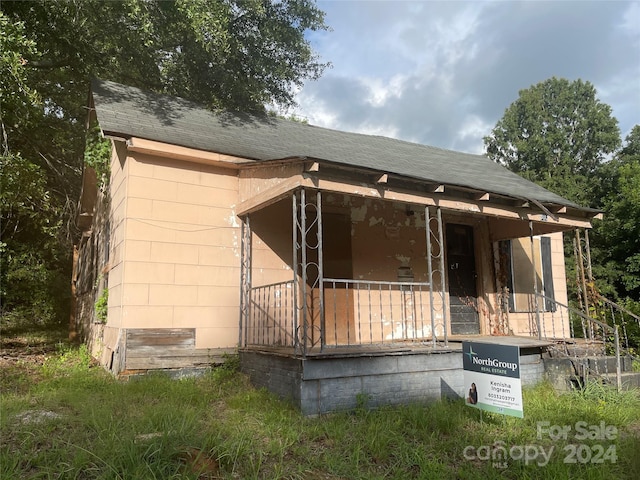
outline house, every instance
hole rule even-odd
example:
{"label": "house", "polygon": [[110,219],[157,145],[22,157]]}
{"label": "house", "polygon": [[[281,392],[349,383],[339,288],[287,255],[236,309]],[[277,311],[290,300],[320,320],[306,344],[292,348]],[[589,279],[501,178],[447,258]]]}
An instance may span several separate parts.
{"label": "house", "polygon": [[[562,234],[568,230],[588,228],[598,212],[581,207],[522,178],[486,158],[383,137],[337,131],[280,119],[225,112],[213,113],[182,99],[162,96],[107,81],[93,81],[89,114],[112,144],[109,181],[102,186],[91,168],[85,168],[79,223],[84,232],[76,248],[73,284],[76,302],[71,328],[88,343],[94,356],[115,375],[127,376],[157,369],[185,374],[221,361],[225,353],[240,351],[242,368],[257,383],[295,401],[305,413],[320,413],[351,406],[360,392],[371,396],[376,404],[462,393],[459,340],[467,338],[517,342],[531,355],[531,382],[540,377],[540,358],[551,337],[570,336],[570,320],[554,315],[567,301]],[[107,315],[98,318],[94,304],[108,291]]]}

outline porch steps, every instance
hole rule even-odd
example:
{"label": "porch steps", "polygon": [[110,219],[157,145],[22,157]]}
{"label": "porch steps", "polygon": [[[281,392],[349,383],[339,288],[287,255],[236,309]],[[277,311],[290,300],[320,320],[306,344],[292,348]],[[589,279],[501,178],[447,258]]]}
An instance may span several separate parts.
{"label": "porch steps", "polygon": [[[592,372],[597,372],[601,374],[612,373],[616,373],[616,356],[599,356],[597,357],[587,357],[579,358],[578,360],[583,367],[587,368]],[[620,356],[621,372],[633,372],[633,358],[630,356]]]}
{"label": "porch steps", "polygon": [[[616,386],[617,382],[616,373],[616,357],[609,355],[594,355],[593,349],[580,347],[571,351],[572,354],[568,355],[563,348],[550,349],[549,353],[552,359],[560,360],[563,359],[567,364],[564,368],[565,374],[570,383],[576,386],[584,385],[587,379],[600,379],[607,384]],[[640,371],[634,371],[634,357],[628,355],[620,356],[620,361],[622,384],[622,389],[640,388]],[[575,355],[586,351],[588,355]]]}
{"label": "porch steps", "polygon": [[[623,390],[629,390],[635,388],[640,388],[640,372],[623,372],[621,375],[621,382]],[[601,375],[601,376],[608,384],[612,385],[616,385],[617,381],[615,372]]]}
{"label": "porch steps", "polygon": [[561,342],[560,344],[556,343],[555,349],[561,352],[565,355],[573,358],[578,357],[601,357],[606,355],[606,349],[604,343],[600,342],[577,342],[573,343],[567,342]]}
{"label": "porch steps", "polygon": [[[577,372],[581,380],[591,377],[600,378],[606,383],[610,385],[617,385],[616,370],[616,356],[600,356],[598,357],[587,357],[579,358],[574,360]],[[621,383],[623,389],[635,388],[640,387],[640,372],[633,372],[633,357],[629,356],[620,356],[621,376]]]}

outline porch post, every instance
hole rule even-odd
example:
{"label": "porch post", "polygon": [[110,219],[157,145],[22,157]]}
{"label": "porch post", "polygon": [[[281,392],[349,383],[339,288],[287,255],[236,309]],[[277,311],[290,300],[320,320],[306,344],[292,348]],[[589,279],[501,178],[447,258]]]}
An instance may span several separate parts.
{"label": "porch post", "polygon": [[[251,282],[251,263],[252,251],[251,238],[250,217],[247,215],[242,218],[241,229],[241,262],[240,309],[239,330],[238,347],[246,346],[248,341],[249,316],[250,308]],[[243,332],[244,334],[244,343],[243,340]]]}
{"label": "porch post", "polygon": [[536,316],[536,324],[538,332],[538,338],[542,340],[541,321],[539,306],[539,303],[537,283],[537,278],[535,264],[534,242],[533,235],[533,223],[530,219],[529,223],[530,237],[531,254],[533,282],[534,292],[534,301]]}
{"label": "porch post", "polygon": [[589,281],[589,282],[593,282],[592,265],[591,261],[590,244],[588,231],[590,231],[586,228],[584,229],[585,241],[585,251],[587,263],[587,277]]}
{"label": "porch post", "polygon": [[[434,346],[436,345],[435,322],[434,287],[434,276],[432,242],[432,233],[438,247],[438,266],[435,271],[440,273],[440,292],[442,308],[443,330],[443,337],[445,346],[448,346],[447,319],[445,285],[444,246],[441,210],[440,207],[436,207],[436,216],[432,219],[430,207],[426,206],[425,212],[428,274],[429,282],[430,308],[432,333],[432,342]],[[435,220],[438,231],[438,237],[432,231],[432,220]]]}
{"label": "porch post", "polygon": [[317,192],[316,202],[318,229],[317,239],[318,243],[318,286],[319,294],[320,316],[320,346],[322,352],[326,344],[325,331],[325,318],[324,295],[324,284],[323,261],[323,239],[322,216],[322,208],[321,193],[319,189]]}
{"label": "porch post", "polygon": [[444,248],[443,229],[441,207],[436,207],[437,214],[438,232],[438,239],[440,246],[440,256],[439,260],[440,264],[441,280],[441,291],[443,306],[443,320],[444,340],[445,346],[448,346],[447,319],[447,312],[445,302],[446,295],[445,288],[445,263],[444,254],[445,256]]}
{"label": "porch post", "polygon": [[427,206],[425,207],[426,231],[427,261],[428,270],[429,290],[431,323],[432,343],[434,348],[436,346],[435,323],[434,294],[433,296],[433,274],[432,255],[431,238],[430,215],[430,208]]}
{"label": "porch post", "polygon": [[299,338],[298,334],[299,322],[298,298],[300,291],[299,287],[298,264],[298,254],[299,250],[298,237],[298,222],[297,218],[298,214],[297,199],[297,192],[293,192],[292,197],[292,250],[293,248],[292,256],[293,290],[293,332],[294,352],[299,347]]}
{"label": "porch post", "polygon": [[[582,247],[582,243],[579,230],[576,227],[575,234],[577,249],[576,268],[579,275],[580,285],[584,303],[584,313],[586,316],[590,316],[589,307],[589,302],[586,282],[583,252]],[[593,339],[593,330],[591,322],[588,322],[589,338]]]}
{"label": "porch post", "polygon": [[302,326],[303,330],[302,341],[302,348],[303,356],[306,356],[308,336],[308,317],[309,313],[307,293],[308,286],[307,281],[307,240],[306,236],[307,232],[306,219],[306,193],[305,188],[301,189],[300,206],[300,229],[301,235],[300,240],[302,275],[301,283],[302,293]]}

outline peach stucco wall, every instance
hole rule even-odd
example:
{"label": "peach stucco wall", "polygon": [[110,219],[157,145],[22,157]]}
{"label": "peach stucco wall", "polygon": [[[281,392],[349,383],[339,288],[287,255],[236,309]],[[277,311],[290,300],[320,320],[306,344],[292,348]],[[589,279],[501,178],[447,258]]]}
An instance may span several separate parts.
{"label": "peach stucco wall", "polygon": [[[128,150],[122,142],[115,142],[111,181],[111,228],[109,274],[109,316],[104,336],[106,346],[113,351],[119,341],[119,332],[128,329],[195,328],[195,347],[199,349],[235,347],[238,340],[241,229],[235,208],[239,203],[265,194],[303,171],[302,163],[274,165],[243,170],[174,159]],[[323,197],[323,211],[348,216],[351,226],[351,246],[352,278],[358,280],[397,281],[399,269],[410,267],[416,282],[427,282],[427,268],[424,208],[393,201],[385,201],[338,193],[325,193]],[[277,202],[264,206],[250,214],[252,233],[252,287],[292,279],[292,197],[286,195]],[[479,304],[480,334],[493,334],[498,315],[493,252],[492,221],[489,217],[443,211],[444,222],[469,224],[474,227]],[[376,309],[381,318],[372,318],[374,324],[354,325],[358,334],[387,340],[397,334],[406,336],[409,327],[414,329],[410,336],[425,338],[431,335],[429,293],[425,292],[407,304],[406,295],[399,290],[383,301],[385,307]],[[554,279],[558,301],[566,301],[562,236],[557,233],[552,240]],[[529,333],[530,314],[510,314],[509,321],[513,334]],[[437,301],[435,319],[437,336],[442,337],[444,325],[442,300]],[[368,319],[367,300],[352,298],[347,308],[359,308],[360,317]],[[428,321],[418,324],[414,313],[418,304]]]}
{"label": "peach stucco wall", "polygon": [[125,329],[152,328],[195,328],[196,348],[215,348],[232,347],[237,344],[239,299],[240,231],[234,208],[238,200],[238,179],[236,170],[152,156],[129,151],[124,162],[115,162],[112,169],[112,207],[114,220],[112,243],[113,264],[109,277],[109,327]]}
{"label": "peach stucco wall", "polygon": [[303,172],[304,164],[296,162],[292,163],[271,165],[263,165],[253,168],[244,169],[239,172],[239,202],[245,201],[270,189],[280,184],[284,181]]}

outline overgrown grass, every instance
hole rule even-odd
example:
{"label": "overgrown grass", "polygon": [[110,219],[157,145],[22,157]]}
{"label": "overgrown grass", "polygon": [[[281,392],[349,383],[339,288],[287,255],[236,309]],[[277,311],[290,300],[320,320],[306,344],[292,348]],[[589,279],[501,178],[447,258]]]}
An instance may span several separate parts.
{"label": "overgrown grass", "polygon": [[[595,384],[573,394],[557,395],[548,384],[524,391],[525,419],[484,414],[459,402],[444,402],[367,410],[364,395],[355,411],[307,419],[285,402],[280,401],[266,391],[253,389],[232,364],[199,378],[172,380],[160,373],[122,383],[91,363],[86,349],[63,347],[39,366],[24,373],[32,379],[27,388],[11,388],[16,376],[3,377],[0,429],[0,478],[153,479],[241,478],[246,479],[404,479],[408,478],[445,479],[554,479],[575,478],[598,479],[640,479],[640,395],[636,392],[619,393]],[[495,454],[502,445],[509,453],[528,445],[555,449],[547,465],[507,457],[506,464],[496,461]],[[611,439],[576,439],[576,424],[615,427],[618,433]],[[538,422],[573,428],[566,438],[555,441],[548,433],[538,434]],[[571,445],[587,445],[582,451],[584,461],[588,446],[591,461],[565,463]],[[593,463],[592,450],[598,445],[615,450],[615,460],[610,456],[602,463]],[[483,459],[482,446],[494,453],[493,458]]]}

